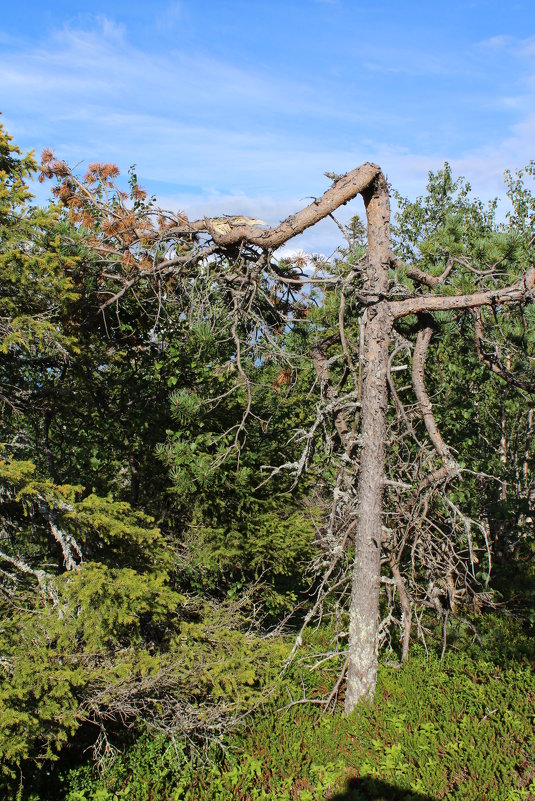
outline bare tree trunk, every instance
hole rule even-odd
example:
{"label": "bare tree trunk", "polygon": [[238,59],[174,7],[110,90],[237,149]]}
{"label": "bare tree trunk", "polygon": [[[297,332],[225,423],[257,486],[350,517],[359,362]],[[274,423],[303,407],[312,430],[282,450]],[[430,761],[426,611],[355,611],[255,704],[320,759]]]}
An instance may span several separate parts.
{"label": "bare tree trunk", "polygon": [[348,670],[345,709],[349,713],[360,700],[373,700],[377,677],[377,636],[380,586],[380,572],[387,404],[388,400],[387,379],[388,359],[393,320],[386,297],[388,289],[388,269],[390,258],[390,212],[387,185],[381,173],[363,193],[368,223],[368,245],[369,259],[363,292],[368,304],[364,334],[364,344],[362,358],[362,446],[359,475],[359,516],[350,608]]}

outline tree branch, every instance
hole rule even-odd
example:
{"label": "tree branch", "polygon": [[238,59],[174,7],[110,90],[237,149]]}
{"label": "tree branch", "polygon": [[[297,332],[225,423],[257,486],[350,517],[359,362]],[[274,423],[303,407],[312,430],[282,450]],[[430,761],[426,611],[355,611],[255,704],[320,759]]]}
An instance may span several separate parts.
{"label": "tree branch", "polygon": [[345,417],[341,409],[336,408],[337,395],[332,383],[327,356],[327,351],[330,345],[339,340],[339,335],[334,335],[318,343],[313,347],[311,355],[316,374],[319,381],[321,390],[325,392],[325,396],[329,404],[333,406],[333,421],[342,445],[347,450],[349,442],[350,431]]}
{"label": "tree branch", "polygon": [[394,269],[402,269],[408,277],[417,283],[425,285],[432,288],[444,281],[452,271],[454,264],[454,259],[450,255],[446,268],[440,276],[435,276],[423,271],[415,265],[407,265],[398,258],[393,256],[391,264]]}
{"label": "tree branch", "polygon": [[420,329],[418,333],[414,351],[412,369],[412,381],[414,390],[428,435],[436,451],[443,463],[441,467],[427,475],[418,489],[418,494],[428,487],[443,481],[459,472],[459,466],[443,439],[438,427],[434,416],[430,399],[425,386],[424,377],[427,354],[434,329],[434,322],[432,316],[428,314],[421,314],[420,319]]}
{"label": "tree branch", "polygon": [[[248,225],[236,226],[226,233],[221,235],[214,230],[210,232],[214,242],[223,249],[241,242],[247,242],[265,249],[276,249],[332,213],[341,206],[353,199],[370,185],[380,173],[380,167],[368,162],[335,180],[333,184],[322,196],[300,211],[288,217],[276,227],[260,230]],[[199,231],[206,230],[206,220],[200,220],[189,224],[190,229]]]}
{"label": "tree branch", "polygon": [[483,306],[491,306],[513,303],[519,303],[532,302],[535,294],[535,268],[531,267],[520,280],[499,290],[491,290],[470,294],[449,296],[431,295],[420,296],[390,303],[390,311],[396,319],[412,314],[427,312],[475,308]]}

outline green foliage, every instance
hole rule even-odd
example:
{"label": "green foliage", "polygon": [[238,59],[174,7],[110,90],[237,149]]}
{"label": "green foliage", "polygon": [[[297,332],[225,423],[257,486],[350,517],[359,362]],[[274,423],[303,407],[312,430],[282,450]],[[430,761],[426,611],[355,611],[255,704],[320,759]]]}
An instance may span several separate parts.
{"label": "green foliage", "polygon": [[149,736],[145,735],[125,754],[124,758],[115,759],[107,769],[105,785],[96,783],[89,767],[80,768],[72,771],[68,778],[68,788],[66,798],[70,801],[114,801],[120,797],[145,801],[156,798],[179,800],[194,781],[194,769],[182,744],[169,742],[164,736]]}
{"label": "green foliage", "polygon": [[[473,586],[488,591],[495,600],[516,596],[517,611],[528,617],[533,583],[528,565],[533,553],[533,521],[532,517],[534,445],[532,431],[535,344],[531,323],[533,312],[531,305],[524,307],[506,306],[479,310],[480,331],[479,352],[475,342],[475,318],[469,310],[433,313],[434,329],[425,370],[425,383],[439,430],[462,472],[447,487],[450,499],[466,514],[486,528],[485,538],[476,524],[472,529],[472,543],[477,551]],[[413,291],[446,295],[478,292],[511,283],[527,269],[533,232],[533,165],[506,178],[512,209],[505,224],[496,220],[496,201],[484,206],[471,192],[469,184],[462,179],[454,180],[449,165],[429,176],[426,195],[411,201],[398,197],[399,208],[394,229],[396,248],[400,256],[434,277],[447,273],[447,277],[435,287],[420,287],[401,270],[394,277]],[[416,318],[406,318],[397,325],[400,335],[413,342]],[[432,514],[440,527],[449,515],[448,508],[438,501]],[[405,459],[416,461],[420,448],[408,439],[404,442]],[[422,419],[413,422],[417,437],[424,443],[428,438]],[[402,389],[402,400],[409,408],[415,397]],[[512,582],[510,566],[513,553],[517,580]],[[460,534],[459,548],[468,548],[467,537]],[[428,463],[436,467],[440,463],[430,455]],[[490,561],[487,546],[493,551]]]}
{"label": "green foliage", "polygon": [[[0,634],[0,650],[3,658],[0,679],[0,748],[6,769],[37,753],[49,759],[70,738],[88,714],[83,710],[96,685],[119,685],[125,675],[143,674],[143,663],[152,659],[145,634],[148,622],[154,627],[165,623],[183,598],[169,587],[165,563],[157,558],[162,549],[160,533],[146,516],[110,499],[88,497],[76,500],[81,488],[38,479],[32,462],[0,462],[3,498],[9,502],[12,558],[23,565],[23,574],[34,581],[23,583],[14,578],[0,603],[4,624]],[[94,550],[107,544],[106,559],[112,560],[113,568],[101,562],[73,562],[72,569],[64,570],[52,560],[61,539],[64,555],[73,543],[90,544]],[[133,556],[129,562],[139,568],[118,566],[127,549]],[[49,559],[31,566],[44,551]],[[72,556],[79,555],[78,544]]]}
{"label": "green foliage", "polygon": [[[149,309],[155,298],[150,282],[140,283],[138,298],[126,297],[119,314],[104,315],[99,311],[108,283],[83,227],[96,222],[82,216],[74,227],[60,206],[34,210],[26,183],[37,169],[32,156],[22,156],[2,128],[0,135],[0,391],[2,402],[0,469],[1,580],[0,677],[0,749],[6,794],[16,785],[18,770],[29,776],[35,763],[54,773],[53,762],[84,751],[101,731],[121,742],[144,721],[200,739],[258,701],[276,674],[286,646],[254,634],[258,627],[245,591],[250,581],[261,576],[267,587],[262,592],[273,615],[295,600],[301,561],[313,539],[313,525],[295,501],[252,498],[252,484],[262,481],[260,463],[273,457],[257,447],[263,435],[257,421],[250,451],[241,459],[231,437],[223,434],[241,418],[244,393],[241,388],[213,414],[210,398],[226,392],[236,383],[223,299],[214,293],[212,310],[227,325],[223,333],[203,318],[189,324],[178,292],[168,304],[164,326],[156,335],[152,315],[139,316],[139,296]],[[96,181],[94,192],[103,194],[103,183]],[[137,179],[132,174],[131,191],[137,190]],[[195,542],[191,533],[204,532]],[[262,409],[263,420],[273,412]]]}
{"label": "green foliage", "polygon": [[19,148],[12,144],[12,140],[0,123],[0,320],[0,354],[5,359],[17,356],[34,357],[54,357],[64,362],[76,346],[70,334],[57,326],[57,320],[65,306],[77,300],[78,296],[72,277],[77,265],[77,258],[66,251],[60,236],[60,214],[57,208],[40,209],[30,206],[32,196],[26,183],[38,170],[32,154],[21,156]]}
{"label": "green foliage", "polygon": [[[177,380],[186,385],[175,387],[170,396],[171,425],[166,430],[166,440],[157,446],[156,453],[168,470],[171,483],[168,496],[174,519],[182,525],[186,560],[182,577],[188,587],[198,592],[208,591],[220,597],[235,597],[252,584],[257,584],[257,595],[271,619],[294,606],[299,591],[304,587],[306,564],[312,553],[319,510],[309,505],[302,507],[309,486],[305,482],[290,493],[291,477],[283,472],[267,482],[268,467],[280,461],[280,440],[287,436],[289,427],[301,425],[311,413],[312,402],[304,403],[301,392],[293,388],[280,393],[276,380],[282,369],[275,363],[261,364],[253,357],[263,345],[259,339],[245,369],[253,378],[249,418],[244,419],[245,391],[236,379],[232,342],[228,342],[228,321],[224,321],[222,330],[197,322],[181,351],[170,350],[169,357]],[[200,346],[205,361],[199,361]],[[213,329],[217,332],[219,343],[215,340]],[[191,370],[191,384],[186,383]]]}
{"label": "green foliage", "polygon": [[[496,664],[451,653],[442,664],[434,656],[426,661],[420,653],[398,672],[381,666],[376,706],[358,708],[351,717],[323,715],[314,709],[296,706],[282,712],[268,712],[256,720],[249,733],[233,737],[222,754],[212,753],[209,766],[188,755],[181,746],[175,753],[170,742],[160,739],[144,739],[110,766],[101,779],[91,778],[88,769],[69,774],[67,801],[97,799],[144,801],[152,796],[187,801],[221,801],[232,798],[255,799],[299,799],[313,801],[342,790],[348,779],[360,780],[354,784],[372,788],[373,779],[397,790],[397,797],[411,799],[411,792],[458,801],[478,801],[482,798],[511,801],[530,798],[533,767],[533,703],[535,683],[529,668],[500,668]],[[350,797],[366,799],[373,797],[363,790]]]}
{"label": "green foliage", "polygon": [[402,257],[410,261],[421,255],[425,258],[436,257],[439,265],[447,254],[458,255],[466,254],[466,247],[477,249],[489,234],[493,232],[496,201],[491,202],[486,208],[479,199],[472,198],[470,185],[464,178],[454,179],[450,165],[446,163],[443,169],[429,175],[426,195],[410,201],[393,192],[399,208],[393,232]]}

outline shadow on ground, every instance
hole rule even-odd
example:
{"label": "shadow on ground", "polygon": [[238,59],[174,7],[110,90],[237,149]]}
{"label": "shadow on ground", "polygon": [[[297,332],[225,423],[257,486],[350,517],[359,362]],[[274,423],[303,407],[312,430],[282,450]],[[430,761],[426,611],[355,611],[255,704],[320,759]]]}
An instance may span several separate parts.
{"label": "shadow on ground", "polygon": [[349,780],[344,791],[337,793],[331,797],[330,801],[437,801],[430,796],[408,790],[405,790],[377,779],[369,778],[354,778]]}

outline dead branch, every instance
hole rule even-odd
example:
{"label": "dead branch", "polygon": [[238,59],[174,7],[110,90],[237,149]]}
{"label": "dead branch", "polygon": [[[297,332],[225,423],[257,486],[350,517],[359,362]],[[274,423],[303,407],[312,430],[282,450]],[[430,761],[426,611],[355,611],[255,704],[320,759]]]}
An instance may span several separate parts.
{"label": "dead branch", "polygon": [[338,335],[334,335],[314,345],[311,354],[313,364],[321,389],[324,394],[327,401],[332,408],[333,421],[341,443],[343,447],[347,450],[349,443],[350,430],[346,419],[341,409],[336,409],[337,394],[332,383],[327,356],[327,351],[330,346],[340,339]]}
{"label": "dead branch", "polygon": [[[361,166],[336,179],[331,187],[319,198],[302,210],[288,217],[277,226],[263,230],[244,225],[234,227],[226,234],[218,234],[215,230],[212,235],[213,240],[219,247],[224,249],[241,242],[247,242],[252,245],[256,245],[265,250],[274,250],[329,215],[364,191],[380,173],[380,167],[370,162]],[[189,224],[193,230],[205,230],[206,223],[203,219]]]}
{"label": "dead branch", "polygon": [[417,337],[413,355],[412,374],[412,380],[415,393],[428,435],[445,468],[452,474],[458,472],[458,466],[456,461],[452,456],[441,435],[434,416],[430,399],[425,387],[424,378],[426,360],[428,350],[434,330],[434,322],[432,317],[426,313],[419,316],[420,327]]}
{"label": "dead branch", "polygon": [[406,265],[398,258],[393,255],[391,264],[393,268],[399,268],[403,270],[407,276],[417,283],[433,288],[444,281],[452,271],[455,261],[450,255],[447,265],[441,275],[437,276],[427,273],[414,265]]}
{"label": "dead branch", "polygon": [[498,290],[491,290],[469,294],[447,296],[435,295],[426,295],[390,302],[390,313],[397,319],[410,315],[424,312],[443,311],[458,309],[470,309],[485,306],[490,307],[513,303],[519,304],[533,301],[535,294],[535,268],[531,267],[522,278],[515,283]]}

